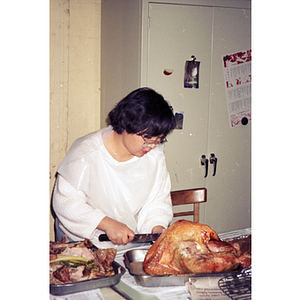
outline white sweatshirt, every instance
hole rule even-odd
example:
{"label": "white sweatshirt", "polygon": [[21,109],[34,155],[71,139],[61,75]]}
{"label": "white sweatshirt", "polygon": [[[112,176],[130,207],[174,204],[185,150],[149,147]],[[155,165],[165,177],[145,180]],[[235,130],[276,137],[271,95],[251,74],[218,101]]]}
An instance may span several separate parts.
{"label": "white sweatshirt", "polygon": [[95,228],[106,215],[125,224],[136,233],[150,233],[153,227],[157,225],[167,227],[171,221],[173,215],[170,194],[171,187],[169,174],[166,167],[163,146],[157,146],[141,158],[135,157],[125,162],[118,162],[111,156],[104,146],[104,142],[113,131],[111,126],[97,131],[76,140],[59,167],[53,195],[53,207],[59,221],[60,227],[68,236],[74,240],[90,239],[98,247],[112,247],[112,243],[98,242],[98,236],[104,232]]}

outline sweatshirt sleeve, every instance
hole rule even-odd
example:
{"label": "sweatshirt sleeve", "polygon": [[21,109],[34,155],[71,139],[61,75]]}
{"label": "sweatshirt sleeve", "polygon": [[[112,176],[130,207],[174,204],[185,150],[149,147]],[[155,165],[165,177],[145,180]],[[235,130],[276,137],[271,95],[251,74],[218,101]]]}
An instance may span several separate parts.
{"label": "sweatshirt sleeve", "polygon": [[67,182],[67,181],[58,173],[53,194],[53,208],[55,212],[57,217],[62,225],[70,232],[76,236],[84,239],[86,238],[90,239],[94,236],[96,229],[101,220],[106,216],[103,211],[97,208],[93,208],[89,203],[89,199],[83,191],[75,189],[72,185]]}
{"label": "sweatshirt sleeve", "polygon": [[173,212],[171,199],[170,195],[171,185],[169,173],[166,168],[166,164],[164,154],[158,161],[159,166],[156,178],[155,183],[147,201],[143,207],[140,211],[137,217],[138,221],[138,232],[143,233],[150,233],[155,226],[160,225],[167,228],[172,220],[173,216]]}

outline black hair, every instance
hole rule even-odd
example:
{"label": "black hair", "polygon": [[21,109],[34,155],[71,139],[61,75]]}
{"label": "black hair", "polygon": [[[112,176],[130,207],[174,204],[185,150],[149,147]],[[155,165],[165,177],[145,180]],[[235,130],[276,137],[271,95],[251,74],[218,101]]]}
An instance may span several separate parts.
{"label": "black hair", "polygon": [[133,91],[120,101],[108,115],[109,119],[114,131],[120,134],[125,130],[128,134],[137,134],[144,135],[148,138],[164,135],[166,136],[171,130],[175,128],[176,123],[172,108],[162,96],[152,89],[143,87],[145,88],[140,88]]}

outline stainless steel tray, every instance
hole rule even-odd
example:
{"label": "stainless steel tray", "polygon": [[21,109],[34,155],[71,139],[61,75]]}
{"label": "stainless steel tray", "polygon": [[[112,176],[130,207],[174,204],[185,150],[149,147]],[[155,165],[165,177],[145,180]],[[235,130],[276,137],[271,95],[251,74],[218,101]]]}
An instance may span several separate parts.
{"label": "stainless steel tray", "polygon": [[173,275],[161,275],[155,276],[149,275],[144,272],[142,268],[142,263],[148,250],[149,249],[137,249],[128,251],[124,255],[124,261],[125,265],[129,272],[134,278],[137,284],[141,286],[148,287],[178,286],[185,285],[185,282],[189,281],[189,278],[206,277],[222,277],[230,275],[234,275],[240,273],[243,267],[240,267],[236,270],[230,272],[208,273],[191,274]]}
{"label": "stainless steel tray", "polygon": [[50,294],[60,296],[58,295],[63,295],[75,293],[98,288],[107,287],[118,284],[121,278],[121,277],[125,272],[125,270],[121,265],[114,261],[112,264],[113,270],[114,268],[115,275],[108,277],[95,278],[93,279],[81,281],[70,283],[62,284],[60,285],[50,284]]}

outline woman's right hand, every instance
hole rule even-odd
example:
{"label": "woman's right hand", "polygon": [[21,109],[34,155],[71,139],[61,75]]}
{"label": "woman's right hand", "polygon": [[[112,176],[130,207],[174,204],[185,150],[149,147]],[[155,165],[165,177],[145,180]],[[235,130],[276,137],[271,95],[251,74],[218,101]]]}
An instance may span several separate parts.
{"label": "woman's right hand", "polygon": [[116,244],[120,245],[124,244],[124,245],[133,240],[135,233],[126,225],[113,219],[106,216],[102,220],[96,228],[105,231],[110,241]]}

